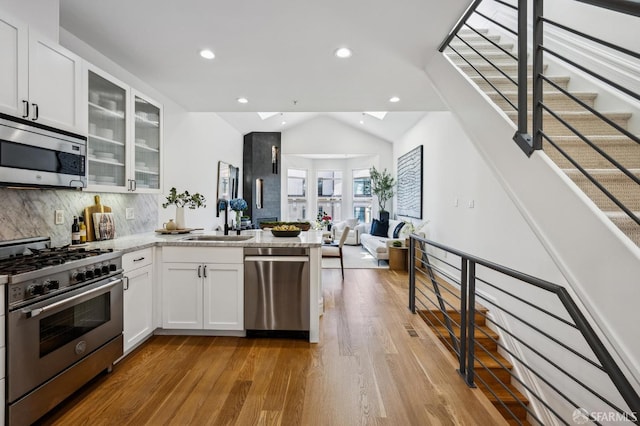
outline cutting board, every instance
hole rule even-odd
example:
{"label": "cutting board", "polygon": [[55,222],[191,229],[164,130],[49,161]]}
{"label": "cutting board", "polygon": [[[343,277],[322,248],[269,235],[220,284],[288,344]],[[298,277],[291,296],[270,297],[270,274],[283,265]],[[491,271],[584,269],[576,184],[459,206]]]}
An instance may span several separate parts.
{"label": "cutting board", "polygon": [[100,197],[99,195],[94,196],[95,204],[84,209],[84,217],[87,230],[87,241],[96,241],[96,236],[94,226],[93,213],[107,213],[112,212],[111,207],[105,206],[101,204]]}

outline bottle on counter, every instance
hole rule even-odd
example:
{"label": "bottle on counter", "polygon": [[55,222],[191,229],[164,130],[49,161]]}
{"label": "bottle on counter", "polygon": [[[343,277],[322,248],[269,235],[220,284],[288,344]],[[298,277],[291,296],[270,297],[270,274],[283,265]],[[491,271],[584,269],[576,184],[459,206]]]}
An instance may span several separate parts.
{"label": "bottle on counter", "polygon": [[87,230],[86,226],[84,222],[84,218],[82,216],[80,217],[79,218],[79,231],[80,243],[82,244],[86,243],[87,239]]}
{"label": "bottle on counter", "polygon": [[71,241],[72,245],[79,244],[80,244],[80,227],[78,221],[78,217],[74,215],[73,222],[71,229],[72,232],[71,237]]}

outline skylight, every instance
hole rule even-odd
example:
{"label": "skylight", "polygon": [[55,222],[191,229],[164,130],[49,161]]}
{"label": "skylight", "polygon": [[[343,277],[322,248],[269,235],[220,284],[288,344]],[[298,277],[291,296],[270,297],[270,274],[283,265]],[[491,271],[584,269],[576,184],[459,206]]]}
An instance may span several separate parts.
{"label": "skylight", "polygon": [[386,111],[365,111],[364,113],[380,120],[384,120],[385,117],[388,112]]}
{"label": "skylight", "polygon": [[278,114],[280,113],[278,112],[257,112],[257,113],[262,120],[265,120]]}

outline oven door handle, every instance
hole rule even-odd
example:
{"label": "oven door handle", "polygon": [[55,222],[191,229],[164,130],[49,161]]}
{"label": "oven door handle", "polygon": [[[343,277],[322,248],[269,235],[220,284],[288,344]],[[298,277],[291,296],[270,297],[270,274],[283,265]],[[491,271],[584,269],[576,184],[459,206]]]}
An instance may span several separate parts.
{"label": "oven door handle", "polygon": [[37,316],[45,312],[63,305],[67,304],[85,296],[100,292],[104,290],[115,286],[122,282],[121,277],[108,283],[87,291],[66,299],[45,306],[40,308],[36,308],[31,310],[25,310],[21,311],[26,315],[27,318],[32,318]]}

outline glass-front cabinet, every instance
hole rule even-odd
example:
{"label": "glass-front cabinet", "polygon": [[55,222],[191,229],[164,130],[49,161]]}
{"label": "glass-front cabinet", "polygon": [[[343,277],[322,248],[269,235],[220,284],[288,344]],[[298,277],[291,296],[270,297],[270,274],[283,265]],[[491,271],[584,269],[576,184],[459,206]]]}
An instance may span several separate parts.
{"label": "glass-front cabinet", "polygon": [[124,85],[115,83],[93,69],[88,69],[88,146],[87,150],[88,162],[88,186],[100,186],[102,190],[107,190],[106,186],[113,190],[123,189],[127,187],[127,141],[129,132],[128,109],[130,104],[129,97],[129,92]]}
{"label": "glass-front cabinet", "polygon": [[88,103],[88,189],[110,192],[157,192],[160,188],[161,144],[162,134],[162,109],[160,105],[152,101],[128,86],[89,64],[87,69]]}
{"label": "glass-front cabinet", "polygon": [[161,138],[162,132],[161,121],[162,109],[156,104],[139,94],[134,92],[133,96],[134,104],[135,125],[133,130],[134,134],[134,173],[133,190],[139,190],[148,189],[155,190],[159,190],[160,186],[160,168],[161,162],[160,158]]}

